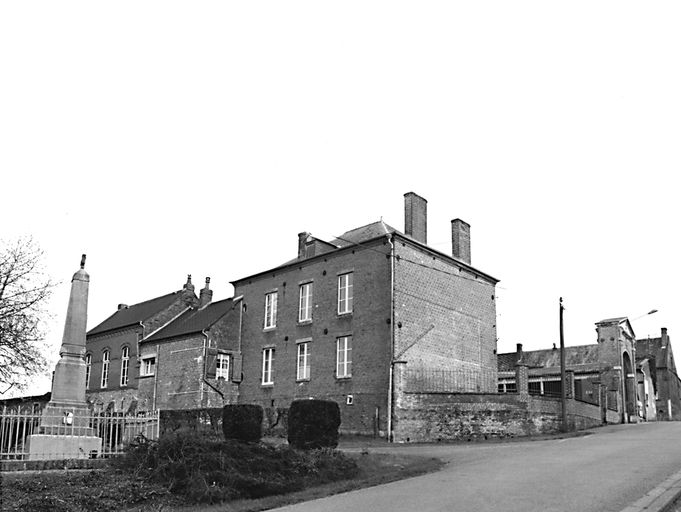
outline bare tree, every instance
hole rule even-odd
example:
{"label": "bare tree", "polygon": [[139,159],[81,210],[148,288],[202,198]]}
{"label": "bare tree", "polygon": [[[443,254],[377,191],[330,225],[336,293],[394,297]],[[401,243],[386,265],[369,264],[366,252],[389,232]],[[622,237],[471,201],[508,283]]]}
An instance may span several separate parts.
{"label": "bare tree", "polygon": [[8,242],[0,240],[0,393],[6,393],[11,387],[25,388],[29,378],[45,370],[47,363],[44,355],[44,321],[47,315],[46,304],[55,285],[44,272],[42,262],[43,252],[31,238],[21,238]]}

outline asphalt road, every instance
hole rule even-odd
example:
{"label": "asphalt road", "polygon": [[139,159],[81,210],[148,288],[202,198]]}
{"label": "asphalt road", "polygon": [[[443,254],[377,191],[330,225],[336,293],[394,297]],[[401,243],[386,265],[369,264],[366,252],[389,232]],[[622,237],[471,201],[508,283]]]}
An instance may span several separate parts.
{"label": "asphalt road", "polygon": [[632,425],[609,426],[592,430],[590,435],[563,439],[488,444],[444,445],[412,445],[396,447],[371,448],[371,451],[398,450],[410,453],[438,457],[448,463],[440,472],[276,509],[283,512],[353,512],[376,511],[405,512],[464,511],[547,512],[552,511],[619,512],[649,492],[670,476],[681,469],[681,422],[661,422]]}

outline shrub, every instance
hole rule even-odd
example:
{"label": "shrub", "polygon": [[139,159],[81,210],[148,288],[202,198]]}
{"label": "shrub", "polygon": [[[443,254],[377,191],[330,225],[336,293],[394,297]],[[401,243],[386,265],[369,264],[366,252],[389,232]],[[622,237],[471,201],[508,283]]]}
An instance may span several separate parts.
{"label": "shrub", "polygon": [[249,404],[236,404],[234,405],[226,405],[223,410],[223,419],[222,426],[224,435],[227,440],[233,439],[248,442],[255,442],[259,441],[262,435],[263,410],[261,406]]}
{"label": "shrub", "polygon": [[297,400],[291,403],[288,419],[288,441],[291,446],[303,449],[328,448],[335,448],[338,444],[339,433],[338,429],[341,423],[339,406],[336,402],[323,400]]}
{"label": "shrub", "polygon": [[180,430],[171,434],[160,437],[158,441],[148,441],[142,438],[130,445],[119,467],[135,478],[162,485],[171,492],[182,496],[192,503],[203,502],[213,503],[234,499],[249,499],[290,492],[312,485],[350,478],[358,474],[357,464],[339,452],[326,449],[306,452],[297,451],[284,446],[277,448],[259,443],[244,443],[233,440],[220,441],[202,436],[191,430]]}

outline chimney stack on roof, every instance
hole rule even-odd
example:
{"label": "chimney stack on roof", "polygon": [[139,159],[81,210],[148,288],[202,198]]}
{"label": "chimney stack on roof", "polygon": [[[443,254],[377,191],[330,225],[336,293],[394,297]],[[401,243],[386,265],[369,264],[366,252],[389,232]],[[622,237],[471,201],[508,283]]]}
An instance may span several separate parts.
{"label": "chimney stack on roof", "polygon": [[128,308],[128,305],[123,303],[119,303],[121,304],[118,304],[118,308],[117,309],[119,310]]}
{"label": "chimney stack on roof", "polygon": [[311,233],[306,232],[302,232],[298,234],[298,259],[305,259],[307,256],[307,250],[306,252],[307,245],[307,241]]}
{"label": "chimney stack on roof", "polygon": [[404,205],[405,209],[405,234],[424,244],[427,244],[427,201],[413,192],[409,192],[404,195],[405,201]]}
{"label": "chimney stack on roof", "polygon": [[184,284],[183,289],[193,292],[195,288],[194,287],[191,280],[191,274],[188,274],[187,278],[187,282]]}
{"label": "chimney stack on roof", "polygon": [[206,306],[211,303],[212,299],[213,291],[209,289],[210,277],[206,277],[205,283],[205,287],[200,290],[199,307],[202,308]]}
{"label": "chimney stack on roof", "polygon": [[451,220],[452,240],[452,256],[457,259],[462,261],[467,264],[471,264],[471,252],[470,229],[470,225],[466,222],[460,219]]}

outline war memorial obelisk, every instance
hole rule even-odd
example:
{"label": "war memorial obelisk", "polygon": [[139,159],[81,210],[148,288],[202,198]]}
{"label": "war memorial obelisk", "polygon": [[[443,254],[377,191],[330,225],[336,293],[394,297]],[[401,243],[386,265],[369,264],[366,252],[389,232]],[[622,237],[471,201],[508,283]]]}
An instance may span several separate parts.
{"label": "war memorial obelisk", "polygon": [[86,256],[82,255],[80,269],[73,275],[62,343],[60,350],[60,358],[55,369],[52,385],[51,399],[43,411],[38,432],[29,437],[29,459],[55,459],[88,458],[100,452],[102,441],[90,426],[90,412],[85,398],[86,378],[86,367],[85,363],[87,311],[89,276],[84,269]]}

